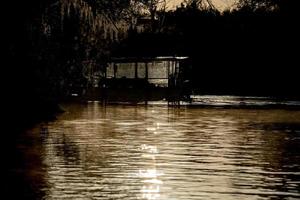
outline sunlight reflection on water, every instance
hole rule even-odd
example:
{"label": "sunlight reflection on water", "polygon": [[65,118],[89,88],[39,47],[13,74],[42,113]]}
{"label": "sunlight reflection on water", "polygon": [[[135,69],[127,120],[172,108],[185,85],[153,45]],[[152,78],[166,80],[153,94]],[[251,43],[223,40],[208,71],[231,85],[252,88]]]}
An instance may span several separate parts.
{"label": "sunlight reflection on water", "polygon": [[[233,109],[175,108],[164,106],[103,106],[97,102],[84,105],[64,105],[67,112],[58,117],[56,121],[47,124],[47,134],[41,134],[44,151],[41,152],[44,164],[46,186],[40,190],[45,191],[45,199],[159,199],[166,200],[185,199],[300,199],[300,112],[288,110],[263,110]],[[33,131],[39,131],[37,126]]]}

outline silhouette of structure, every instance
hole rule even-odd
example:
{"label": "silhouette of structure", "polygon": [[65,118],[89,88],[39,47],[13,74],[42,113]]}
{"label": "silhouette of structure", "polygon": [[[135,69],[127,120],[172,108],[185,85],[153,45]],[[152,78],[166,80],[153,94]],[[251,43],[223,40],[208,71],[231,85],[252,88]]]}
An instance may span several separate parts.
{"label": "silhouette of structure", "polygon": [[144,57],[140,58],[134,57],[124,57],[112,58],[108,63],[105,69],[104,76],[100,81],[99,88],[100,94],[100,98],[105,101],[126,101],[135,102],[157,100],[167,100],[172,102],[184,100],[188,95],[184,85],[187,82],[182,75],[188,57],[183,57],[170,56],[166,57]]}

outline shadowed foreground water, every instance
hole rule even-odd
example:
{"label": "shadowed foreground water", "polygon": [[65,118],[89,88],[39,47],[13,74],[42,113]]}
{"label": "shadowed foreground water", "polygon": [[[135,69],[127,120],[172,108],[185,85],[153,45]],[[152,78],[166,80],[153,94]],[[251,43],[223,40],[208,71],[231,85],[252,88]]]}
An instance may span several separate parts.
{"label": "shadowed foreground water", "polygon": [[42,162],[38,164],[32,164],[26,169],[30,172],[28,180],[40,194],[42,199],[159,199],[163,200],[218,199],[300,199],[300,112],[288,110],[271,110],[204,108],[175,108],[164,106],[128,106],[114,105],[105,107],[97,103],[91,103],[84,105],[64,105],[67,112],[58,117],[56,121],[42,124],[29,131],[25,137],[35,138],[29,148],[22,148],[27,154],[39,156]]}

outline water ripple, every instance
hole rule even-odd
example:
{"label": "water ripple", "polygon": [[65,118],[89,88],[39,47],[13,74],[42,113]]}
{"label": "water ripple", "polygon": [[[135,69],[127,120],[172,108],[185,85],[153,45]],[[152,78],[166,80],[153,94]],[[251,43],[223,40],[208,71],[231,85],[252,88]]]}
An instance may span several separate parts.
{"label": "water ripple", "polygon": [[87,105],[66,105],[67,112],[59,117],[56,121],[47,124],[48,134],[43,136],[43,149],[42,155],[46,173],[45,177],[47,184],[42,190],[46,193],[44,199],[153,199],[169,200],[182,199],[188,200],[197,199],[300,199],[300,142],[299,137],[300,125],[300,112],[288,110],[262,110],[236,109],[172,108],[165,106],[108,106],[104,107],[98,104]]}

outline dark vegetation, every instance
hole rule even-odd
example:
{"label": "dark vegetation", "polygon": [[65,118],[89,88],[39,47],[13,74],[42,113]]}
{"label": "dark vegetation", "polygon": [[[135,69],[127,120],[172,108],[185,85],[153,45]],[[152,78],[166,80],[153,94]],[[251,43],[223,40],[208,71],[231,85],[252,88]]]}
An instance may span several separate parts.
{"label": "dark vegetation", "polygon": [[138,34],[128,39],[127,43],[130,47],[124,45],[127,53],[132,55],[143,54],[166,54],[166,52],[171,55],[177,54],[190,56],[192,68],[187,76],[192,82],[192,86],[196,93],[205,94],[230,94],[287,97],[299,97],[298,87],[299,83],[297,76],[297,68],[299,65],[298,53],[299,43],[299,27],[297,9],[300,7],[298,1],[272,1],[246,0],[240,2],[234,10],[226,10],[221,13],[212,7],[199,7],[196,1],[180,7],[175,11],[164,13],[164,26],[158,31]]}
{"label": "dark vegetation", "polygon": [[[17,117],[17,121],[21,121],[25,124],[35,118],[47,117],[52,113],[58,110],[57,103],[70,94],[72,89],[88,87],[89,83],[88,77],[84,75],[85,63],[93,63],[101,70],[105,66],[105,62],[112,56],[143,56],[182,55],[191,57],[190,67],[185,74],[191,81],[191,86],[194,92],[202,94],[232,94],[295,97],[299,97],[298,87],[299,81],[296,69],[299,65],[299,26],[298,19],[299,0],[240,0],[231,10],[217,11],[209,1],[199,0],[190,0],[185,2],[175,10],[165,10],[165,1],[145,0],[137,0],[133,1],[125,0],[110,1],[102,0],[47,0],[43,1],[29,0],[27,1],[7,1],[3,7],[6,11],[3,17],[4,21],[4,43],[3,79],[7,79],[5,83],[4,97],[9,103],[7,108],[13,109],[11,122]],[[138,31],[138,26],[142,27],[143,31]],[[32,117],[27,118],[28,112]],[[19,113],[16,117],[15,112]]]}

